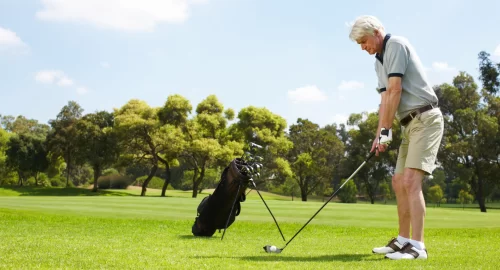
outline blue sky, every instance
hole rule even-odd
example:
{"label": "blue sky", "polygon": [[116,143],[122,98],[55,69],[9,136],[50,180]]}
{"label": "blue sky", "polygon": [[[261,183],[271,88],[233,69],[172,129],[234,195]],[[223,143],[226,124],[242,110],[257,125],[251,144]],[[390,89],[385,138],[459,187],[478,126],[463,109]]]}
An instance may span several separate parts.
{"label": "blue sky", "polygon": [[356,1],[340,5],[340,1],[240,0],[140,0],[0,0],[0,115],[21,115],[44,122],[55,118],[60,109],[70,100],[75,100],[83,107],[86,113],[117,108],[134,98],[143,100],[152,106],[161,106],[170,94],[180,94],[189,99],[194,107],[210,94],[215,94],[224,105],[237,111],[247,106],[265,107],[286,119],[289,125],[295,123],[298,117],[306,118],[321,125],[344,121],[349,114],[376,110],[380,101],[375,89],[374,57],[360,50],[358,45],[349,40],[347,23],[364,14],[375,15],[382,21],[390,34],[406,36],[412,42],[428,71],[433,84],[448,82],[460,71],[465,71],[477,78],[477,54],[482,50],[489,52],[495,60],[500,61],[500,1],[420,1]]}

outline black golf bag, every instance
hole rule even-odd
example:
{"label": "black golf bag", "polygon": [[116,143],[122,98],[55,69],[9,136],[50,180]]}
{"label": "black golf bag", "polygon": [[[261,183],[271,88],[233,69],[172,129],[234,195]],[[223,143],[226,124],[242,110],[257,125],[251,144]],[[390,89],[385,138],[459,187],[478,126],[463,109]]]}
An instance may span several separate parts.
{"label": "black golf bag", "polygon": [[219,228],[219,230],[228,228],[235,220],[240,213],[241,209],[241,203],[246,200],[245,192],[251,180],[251,176],[241,171],[243,166],[247,165],[244,160],[237,158],[230,162],[229,166],[224,169],[219,182],[213,193],[202,199],[197,209],[197,216],[192,227],[192,233],[196,236],[204,236],[211,237]]}

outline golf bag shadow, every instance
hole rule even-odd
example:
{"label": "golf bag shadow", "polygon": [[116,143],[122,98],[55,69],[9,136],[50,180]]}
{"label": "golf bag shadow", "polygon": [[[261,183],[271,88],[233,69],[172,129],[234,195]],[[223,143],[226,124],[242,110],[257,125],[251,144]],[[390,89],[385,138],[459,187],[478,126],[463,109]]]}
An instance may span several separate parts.
{"label": "golf bag shadow", "polygon": [[238,157],[230,162],[229,166],[224,169],[219,182],[213,193],[202,199],[197,209],[197,216],[192,227],[192,231],[193,235],[211,237],[217,230],[225,229],[232,224],[240,213],[241,209],[240,203],[245,201],[246,197],[245,192],[251,180],[251,176],[241,173],[242,166],[246,165],[245,161]]}

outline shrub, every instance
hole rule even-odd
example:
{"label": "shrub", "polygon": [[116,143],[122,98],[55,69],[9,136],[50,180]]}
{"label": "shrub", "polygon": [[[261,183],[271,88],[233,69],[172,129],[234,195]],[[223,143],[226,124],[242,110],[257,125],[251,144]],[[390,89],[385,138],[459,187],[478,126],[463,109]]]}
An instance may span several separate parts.
{"label": "shrub", "polygon": [[[159,177],[155,176],[153,176],[153,177],[148,184],[147,188],[158,189],[162,189],[162,188],[164,184],[165,180]],[[134,185],[137,186],[142,186],[144,182],[147,178],[149,176],[145,175],[140,177],[139,177],[134,181]],[[174,189],[171,184],[167,188],[167,190],[174,190]]]}
{"label": "shrub", "polygon": [[52,187],[60,187],[65,186],[66,182],[64,177],[59,176],[55,176],[49,180]]}
{"label": "shrub", "polygon": [[119,174],[113,174],[111,175],[100,176],[97,182],[99,190],[100,189],[125,189],[134,181],[130,178]]}
{"label": "shrub", "polygon": [[[357,202],[357,198],[356,196],[358,192],[357,187],[354,181],[350,181],[344,185],[342,189],[342,190],[339,191],[338,196],[341,202],[344,203],[355,203]],[[342,185],[346,180],[347,179],[343,179],[340,184]]]}

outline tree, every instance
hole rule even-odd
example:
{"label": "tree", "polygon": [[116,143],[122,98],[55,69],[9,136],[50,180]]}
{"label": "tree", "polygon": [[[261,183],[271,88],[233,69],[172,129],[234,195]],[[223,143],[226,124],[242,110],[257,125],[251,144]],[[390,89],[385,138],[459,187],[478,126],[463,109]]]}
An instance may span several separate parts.
{"label": "tree", "polygon": [[77,132],[75,125],[82,116],[83,110],[77,102],[73,101],[69,101],[68,104],[63,107],[55,119],[49,121],[51,129],[47,136],[47,144],[52,162],[55,162],[61,155],[66,163],[66,186],[69,186],[71,171],[77,161],[76,158],[78,148],[76,139],[77,137]]}
{"label": "tree", "polygon": [[186,146],[186,138],[184,137],[183,130],[186,130],[187,119],[192,109],[190,102],[182,96],[176,94],[168,97],[163,107],[158,111],[158,115],[161,126],[162,125],[160,133],[162,137],[160,138],[161,148],[158,152],[158,158],[165,168],[165,179],[161,195],[163,197],[172,178],[172,167],[179,165],[179,159]]}
{"label": "tree", "polygon": [[22,135],[11,136],[7,144],[6,157],[6,165],[17,172],[19,177],[19,185],[22,186],[27,179],[32,176],[35,178],[35,184],[38,185],[38,177],[39,173],[45,171],[48,167],[47,152],[43,140],[29,135],[22,134]]}
{"label": "tree", "polygon": [[342,188],[338,193],[339,200],[343,203],[355,203],[357,202],[357,198],[358,190],[356,185],[352,179],[348,181],[350,182],[345,183],[346,179],[342,179],[340,185],[345,184]]}
{"label": "tree", "polygon": [[464,190],[460,190],[458,197],[458,202],[463,205],[463,209],[465,208],[465,204],[468,204],[472,202],[473,198],[473,196],[471,194]]}
{"label": "tree", "polygon": [[256,153],[263,157],[264,161],[260,179],[255,179],[258,186],[266,183],[265,181],[273,182],[277,186],[284,183],[285,179],[292,176],[292,172],[290,164],[286,158],[288,151],[293,147],[293,143],[286,136],[287,121],[282,117],[273,113],[266,108],[261,108],[253,106],[249,106],[240,110],[237,116],[238,121],[229,127],[229,134],[233,139],[245,142],[245,150],[248,150],[248,145],[252,142],[263,146],[262,150]]}
{"label": "tree", "polygon": [[6,131],[15,133],[19,135],[28,135],[36,137],[45,140],[50,128],[50,126],[43,124],[38,123],[38,121],[34,119],[28,119],[22,115],[15,117],[9,115],[7,116],[1,116],[1,123],[3,127]]}
{"label": "tree", "polygon": [[443,196],[443,192],[440,186],[436,184],[436,185],[433,186],[429,188],[428,194],[429,198],[432,202],[436,203],[436,204],[438,207],[444,195]]}
{"label": "tree", "polygon": [[193,176],[192,197],[196,199],[200,184],[204,179],[207,168],[226,166],[233,159],[243,154],[243,146],[241,142],[232,138],[228,132],[227,127],[227,123],[234,114],[231,109],[224,111],[224,106],[220,103],[215,95],[209,95],[206,99],[202,100],[197,106],[196,111],[196,115],[188,121],[184,129],[186,136],[186,146],[181,158],[188,166],[190,170],[193,170]]}
{"label": "tree", "polygon": [[[342,177],[348,177],[365,160],[371,149],[373,141],[376,135],[379,120],[378,113],[370,113],[364,112],[360,114],[351,114],[348,120],[348,125],[355,127],[348,131],[348,139],[346,147],[347,153],[343,163],[344,172],[349,174]],[[399,146],[401,142],[401,138],[399,124],[395,118],[393,126],[393,140],[387,149],[385,153],[380,153],[378,158],[369,166],[365,166],[359,170],[357,174],[353,177],[354,182],[358,183],[370,200],[371,204],[375,204],[376,193],[379,188],[380,183],[382,183],[386,180],[387,176],[393,173],[396,163]]]}
{"label": "tree", "polygon": [[497,140],[499,133],[499,123],[497,118],[488,112],[488,106],[482,103],[480,94],[477,85],[469,74],[461,72],[454,79],[452,85],[446,83],[436,87],[435,90],[440,101],[440,106],[443,113],[445,124],[444,134],[438,157],[443,166],[457,174],[461,180],[469,184],[478,202],[481,212],[486,212],[485,198],[494,186],[495,176],[498,170],[498,154],[494,152],[498,150]]}
{"label": "tree", "polygon": [[293,145],[287,156],[287,160],[289,161],[296,180],[301,191],[301,197],[302,201],[307,201],[307,196],[318,187],[327,188],[330,184],[334,171],[336,165],[343,155],[343,144],[336,135],[336,131],[329,128],[320,129],[319,125],[315,124],[308,120],[299,118],[296,124],[290,126],[288,136]]}
{"label": "tree", "polygon": [[94,183],[93,184],[93,190],[95,193],[98,189],[98,179],[102,174],[103,170],[117,160],[119,153],[116,134],[113,130],[114,122],[114,118],[113,114],[105,111],[99,111],[99,112],[88,114],[82,117],[76,124],[77,136],[76,138],[78,151],[77,152],[81,160],[90,164],[93,170]]}
{"label": "tree", "polygon": [[158,170],[159,164],[158,153],[160,141],[161,125],[158,116],[159,109],[150,107],[145,101],[132,99],[120,108],[114,110],[115,124],[114,128],[116,132],[119,146],[122,152],[120,159],[120,164],[129,165],[133,163],[146,165],[150,167],[148,176],[143,182],[142,187],[141,196],[145,196],[147,190],[147,186]]}

